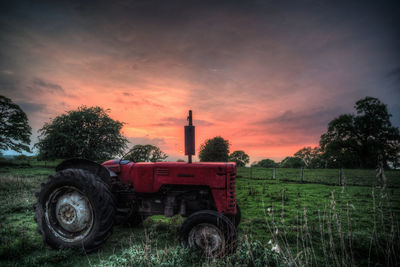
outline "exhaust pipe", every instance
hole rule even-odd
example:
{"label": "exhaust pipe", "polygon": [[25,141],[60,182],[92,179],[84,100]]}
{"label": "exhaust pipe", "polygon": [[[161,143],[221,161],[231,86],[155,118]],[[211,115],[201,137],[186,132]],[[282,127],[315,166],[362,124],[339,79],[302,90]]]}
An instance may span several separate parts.
{"label": "exhaust pipe", "polygon": [[193,111],[189,110],[189,115],[187,118],[189,124],[186,126],[184,126],[185,136],[185,155],[189,156],[188,157],[188,163],[192,163],[192,155],[195,155],[195,127],[192,123],[192,112]]}

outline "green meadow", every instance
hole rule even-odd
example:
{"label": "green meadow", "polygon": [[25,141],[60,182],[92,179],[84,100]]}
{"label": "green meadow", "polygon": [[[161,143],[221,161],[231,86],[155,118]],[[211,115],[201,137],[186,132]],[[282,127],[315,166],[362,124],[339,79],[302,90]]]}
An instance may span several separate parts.
{"label": "green meadow", "polygon": [[0,166],[0,266],[133,266],[400,266],[400,260],[400,230],[400,171],[385,171],[389,186],[385,189],[378,188],[375,170],[342,170],[342,185],[338,186],[338,170],[323,169],[313,170],[303,170],[303,183],[301,183],[301,169],[276,169],[273,180],[274,169],[252,168],[238,168],[237,195],[242,212],[242,221],[239,227],[238,249],[233,255],[223,258],[205,258],[195,252],[182,248],[179,244],[179,227],[184,219],[178,216],[168,219],[161,216],[154,216],[145,220],[142,226],[135,228],[116,226],[112,235],[99,251],[87,255],[68,250],[54,250],[45,245],[37,231],[33,216],[34,193],[53,171],[56,163],[30,162],[19,162],[13,165]]}

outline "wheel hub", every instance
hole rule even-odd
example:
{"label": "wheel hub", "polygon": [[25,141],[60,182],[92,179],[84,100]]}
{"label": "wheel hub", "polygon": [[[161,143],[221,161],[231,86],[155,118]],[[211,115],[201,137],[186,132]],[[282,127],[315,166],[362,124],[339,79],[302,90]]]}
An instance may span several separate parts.
{"label": "wheel hub", "polygon": [[196,226],[190,231],[189,236],[189,246],[191,247],[196,246],[203,250],[207,255],[211,255],[217,251],[223,248],[225,243],[224,236],[221,231],[215,226],[211,224],[207,224],[203,223],[205,224],[200,224]]}
{"label": "wheel hub", "polygon": [[92,213],[90,204],[86,198],[77,191],[68,192],[58,197],[57,202],[55,208],[55,212],[56,218],[60,226],[67,231],[73,233],[79,232],[87,228],[92,221]]}
{"label": "wheel hub", "polygon": [[69,205],[70,204],[66,204],[62,206],[61,207],[59,211],[58,217],[65,223],[69,223],[73,222],[76,218],[76,211],[73,206]]}

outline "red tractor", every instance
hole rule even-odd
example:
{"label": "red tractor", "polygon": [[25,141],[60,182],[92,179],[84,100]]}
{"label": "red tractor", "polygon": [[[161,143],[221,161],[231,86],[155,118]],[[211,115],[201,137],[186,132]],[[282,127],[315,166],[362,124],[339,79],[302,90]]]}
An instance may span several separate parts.
{"label": "red tractor", "polygon": [[173,216],[178,214],[187,218],[181,227],[180,238],[183,246],[199,249],[206,255],[220,255],[232,253],[236,247],[237,237],[237,227],[240,221],[240,210],[236,202],[235,182],[236,176],[236,163],[191,163],[191,157],[194,153],[194,127],[192,123],[191,111],[189,111],[189,125],[185,127],[185,154],[189,156],[188,163],[159,162],[155,163],[137,163],[126,160],[110,160],[100,164],[84,159],[74,159],[66,160],[56,167],[56,174],[50,176],[47,182],[42,184],[40,191],[37,195],[38,202],[35,206],[35,219],[45,243],[55,248],[71,248],[87,252],[95,251],[110,236],[114,223],[123,222],[133,226],[140,224],[145,217],[155,215]]}

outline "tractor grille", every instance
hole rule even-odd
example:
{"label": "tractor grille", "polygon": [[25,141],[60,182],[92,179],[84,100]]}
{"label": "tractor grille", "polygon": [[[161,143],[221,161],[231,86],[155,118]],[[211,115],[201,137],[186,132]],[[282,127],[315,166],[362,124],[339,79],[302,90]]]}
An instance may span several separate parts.
{"label": "tractor grille", "polygon": [[157,168],[155,172],[156,174],[156,176],[169,176],[169,169],[167,168]]}
{"label": "tractor grille", "polygon": [[228,178],[229,176],[228,183],[228,196],[227,196],[229,208],[234,209],[236,205],[236,185],[235,187],[236,179],[236,174],[234,173],[228,173]]}

